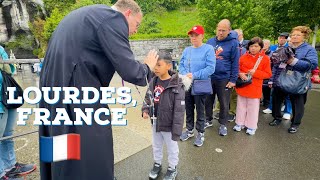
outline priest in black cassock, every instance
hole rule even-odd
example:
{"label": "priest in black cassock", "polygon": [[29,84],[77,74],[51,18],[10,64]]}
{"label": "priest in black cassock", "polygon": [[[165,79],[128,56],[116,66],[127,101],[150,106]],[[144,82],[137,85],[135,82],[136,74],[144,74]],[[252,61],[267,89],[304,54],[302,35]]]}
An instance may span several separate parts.
{"label": "priest in black cassock", "polygon": [[[142,86],[146,85],[146,77],[149,78],[157,60],[158,56],[155,51],[150,51],[145,59],[143,64],[135,60],[133,53],[130,48],[128,37],[136,32],[141,22],[143,16],[140,8],[136,2],[132,0],[118,0],[114,6],[110,7],[103,5],[95,5],[83,7],[72,12],[65,17],[60,23],[54,32],[49,42],[40,78],[40,87],[77,87],[80,91],[79,99],[82,99],[81,87],[94,87],[99,90],[100,87],[108,87],[111,80],[116,71],[125,81]],[[39,135],[49,137],[71,133],[76,133],[81,135],[81,160],[69,160],[51,163],[47,163],[41,162],[40,168],[41,180],[113,180],[114,176],[114,160],[112,130],[111,125],[105,126],[98,125],[93,119],[91,127],[87,125],[77,126],[70,125],[50,126],[40,126]],[[63,92],[61,92],[59,101],[55,104],[49,104],[41,100],[40,107],[48,109],[51,113],[49,120],[53,121],[56,115],[56,108],[65,108],[71,120],[75,120],[74,108],[79,108],[84,112],[84,108],[92,108],[96,110],[100,108],[106,108],[107,104],[100,104],[99,101],[93,104],[62,104]],[[107,119],[111,120],[110,115],[100,114],[100,119],[103,120]]]}

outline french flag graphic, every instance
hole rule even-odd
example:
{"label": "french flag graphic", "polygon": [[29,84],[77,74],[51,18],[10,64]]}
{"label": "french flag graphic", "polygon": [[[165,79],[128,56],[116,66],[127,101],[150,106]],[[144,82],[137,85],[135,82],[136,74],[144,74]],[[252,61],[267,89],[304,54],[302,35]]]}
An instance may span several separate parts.
{"label": "french flag graphic", "polygon": [[71,133],[72,134],[67,134],[56,136],[51,137],[47,137],[41,136],[40,139],[40,160],[43,162],[56,162],[66,160],[80,160],[80,135]]}

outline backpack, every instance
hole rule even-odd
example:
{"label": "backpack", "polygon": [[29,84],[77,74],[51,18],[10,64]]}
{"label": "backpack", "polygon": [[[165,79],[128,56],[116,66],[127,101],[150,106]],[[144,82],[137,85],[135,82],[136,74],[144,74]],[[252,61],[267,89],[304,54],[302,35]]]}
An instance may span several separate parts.
{"label": "backpack", "polygon": [[10,74],[2,70],[1,69],[2,78],[3,76],[2,87],[2,91],[1,98],[2,96],[2,101],[1,101],[4,106],[8,109],[14,109],[18,108],[22,106],[24,102],[22,98],[22,102],[23,103],[15,104],[8,104],[7,102],[9,98],[9,93],[7,89],[9,87],[16,87],[16,90],[14,94],[14,98],[16,99],[20,96],[22,97],[23,95],[23,90],[20,86]]}

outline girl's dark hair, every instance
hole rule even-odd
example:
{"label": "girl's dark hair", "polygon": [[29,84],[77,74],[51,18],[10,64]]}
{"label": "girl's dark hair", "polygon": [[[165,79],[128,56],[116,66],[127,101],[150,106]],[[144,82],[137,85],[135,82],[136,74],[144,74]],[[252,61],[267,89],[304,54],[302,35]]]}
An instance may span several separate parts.
{"label": "girl's dark hair", "polygon": [[170,53],[168,52],[161,51],[159,52],[158,53],[159,57],[158,60],[164,60],[166,63],[171,64],[172,64],[172,57]]}
{"label": "girl's dark hair", "polygon": [[261,48],[261,50],[264,46],[263,40],[262,39],[258,37],[253,37],[255,38],[252,38],[249,42],[247,46],[247,50],[249,50],[249,47],[254,44],[258,43],[258,44]]}

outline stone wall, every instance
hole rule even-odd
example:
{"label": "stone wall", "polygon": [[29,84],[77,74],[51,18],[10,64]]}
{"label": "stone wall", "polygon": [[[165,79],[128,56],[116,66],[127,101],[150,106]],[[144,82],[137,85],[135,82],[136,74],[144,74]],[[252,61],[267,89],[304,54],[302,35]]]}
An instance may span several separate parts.
{"label": "stone wall", "polygon": [[182,53],[185,48],[185,47],[190,46],[190,40],[188,39],[176,38],[178,39],[164,39],[146,40],[142,40],[130,41],[131,48],[133,51],[135,55],[136,59],[142,61],[149,51],[153,49],[160,50],[164,49],[169,51],[170,53],[172,50],[172,55],[173,59],[180,59]]}

